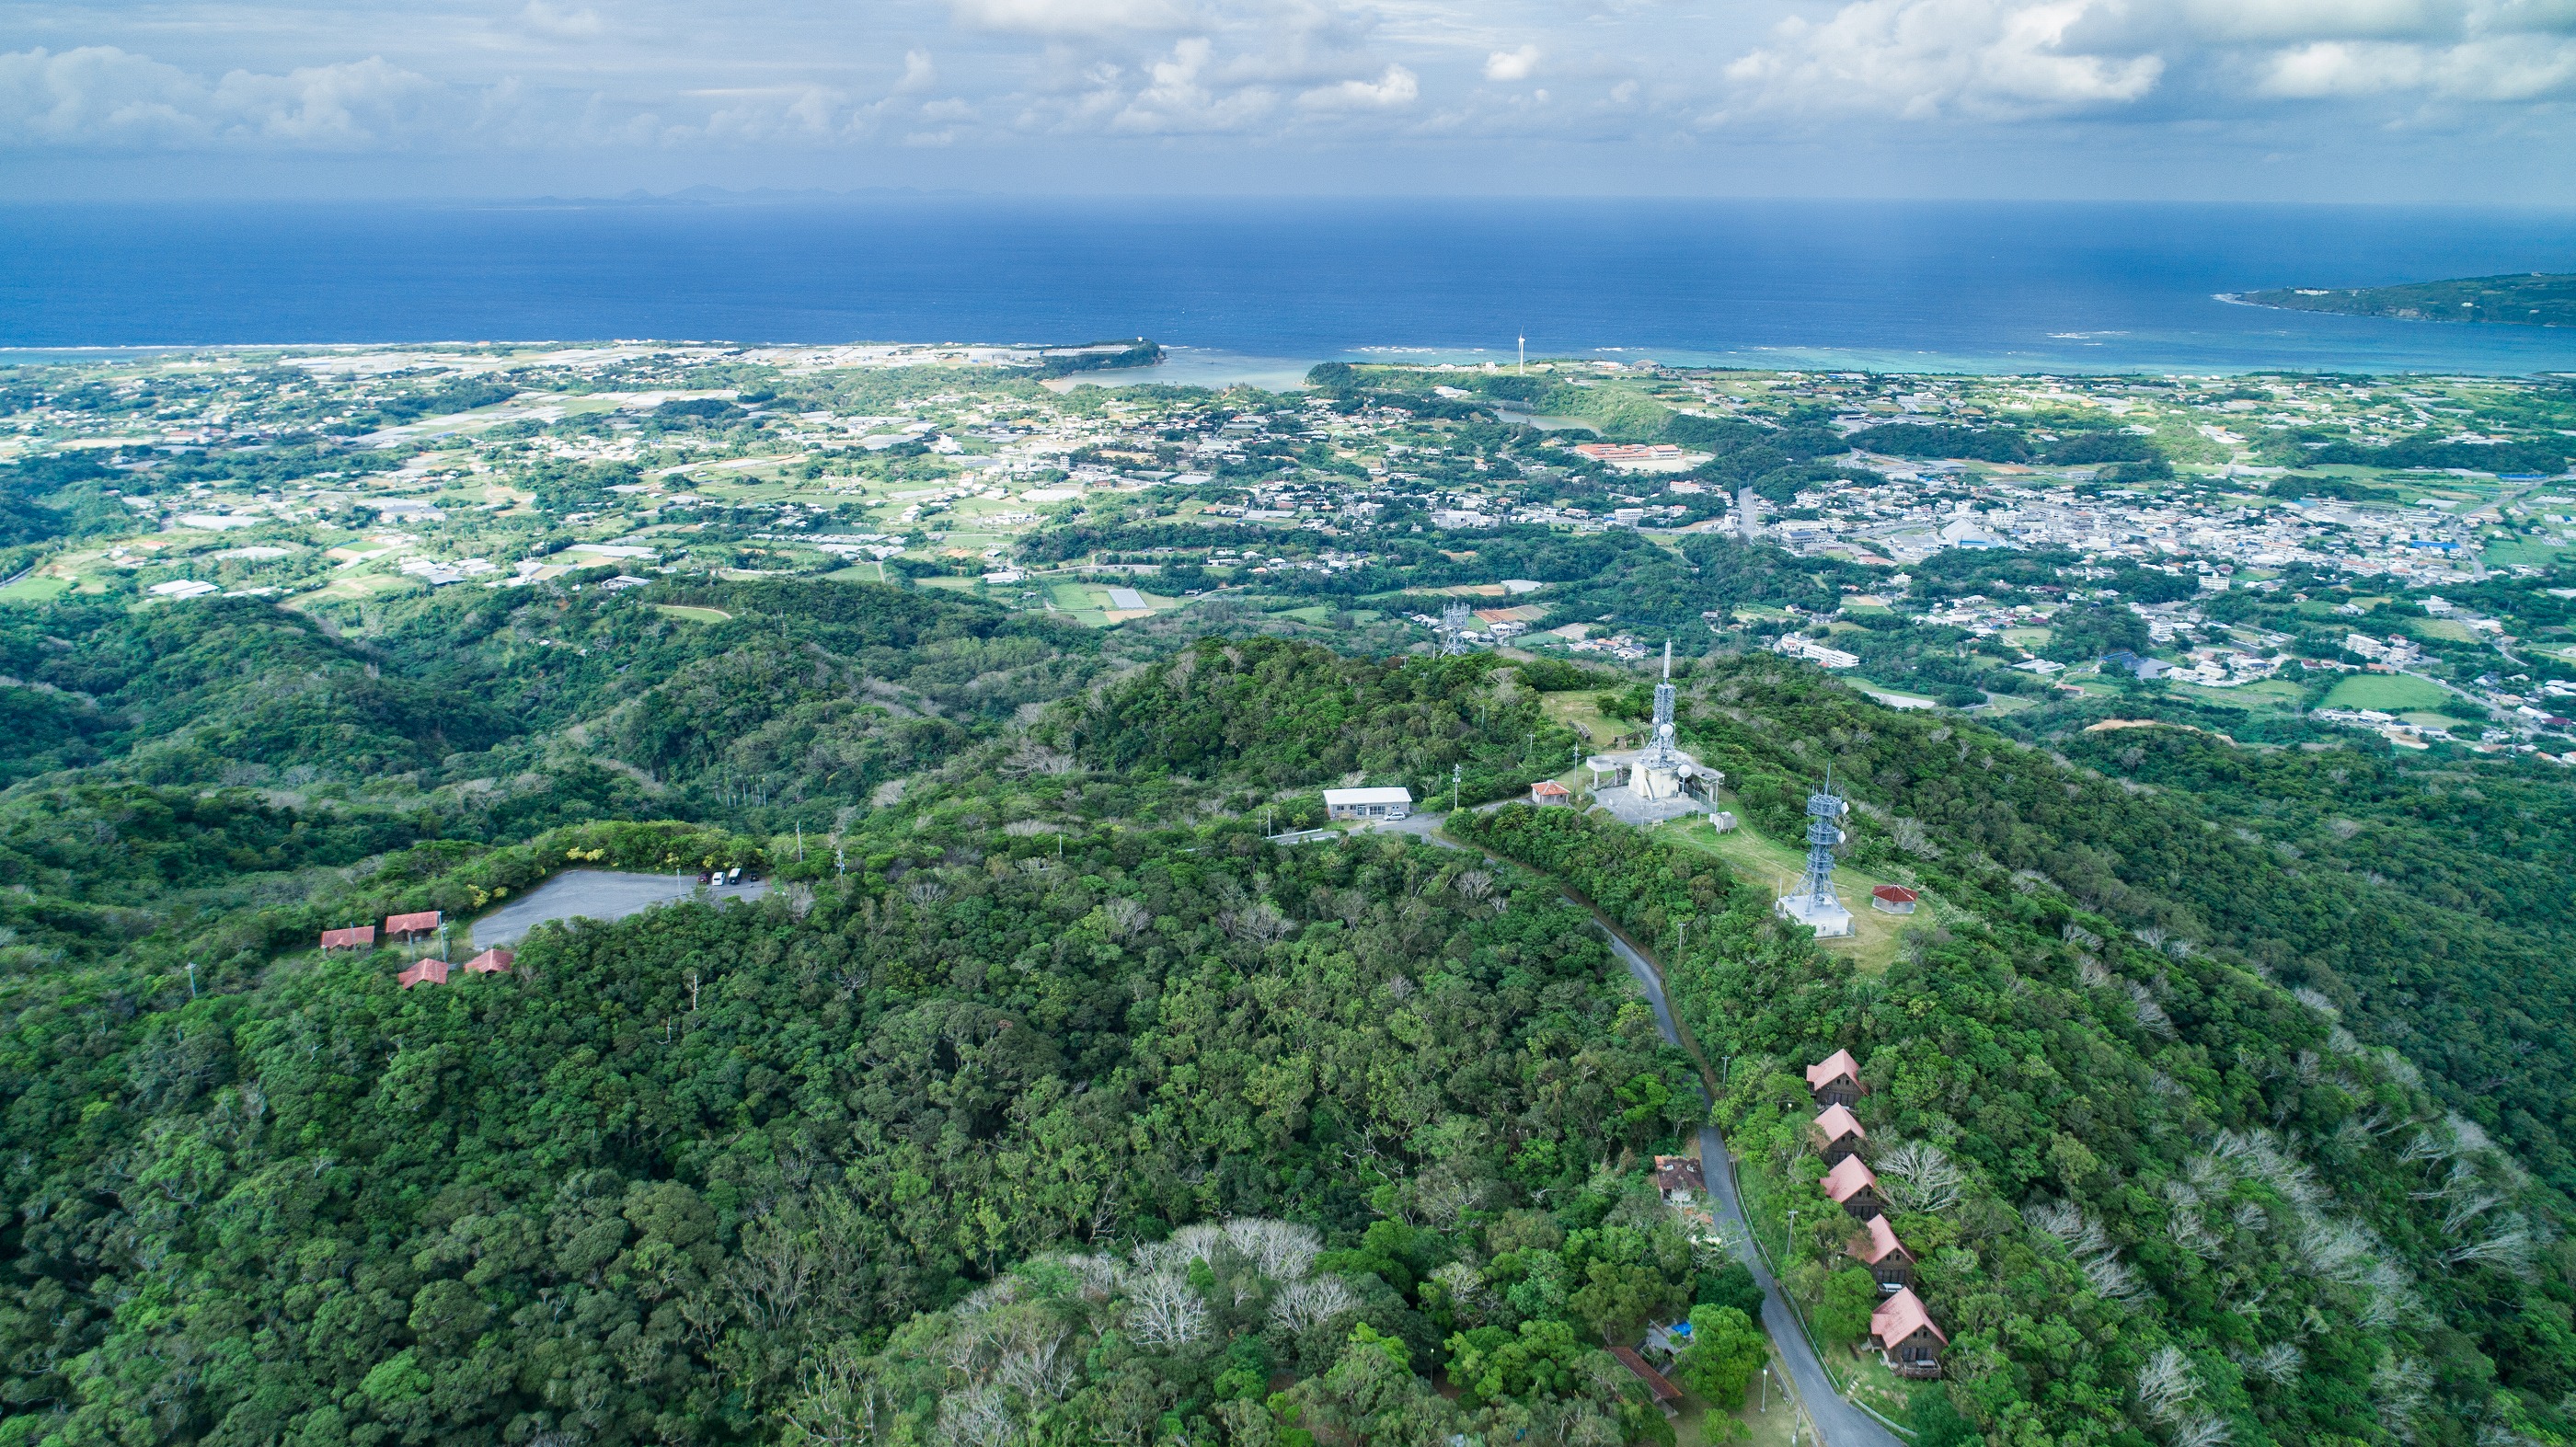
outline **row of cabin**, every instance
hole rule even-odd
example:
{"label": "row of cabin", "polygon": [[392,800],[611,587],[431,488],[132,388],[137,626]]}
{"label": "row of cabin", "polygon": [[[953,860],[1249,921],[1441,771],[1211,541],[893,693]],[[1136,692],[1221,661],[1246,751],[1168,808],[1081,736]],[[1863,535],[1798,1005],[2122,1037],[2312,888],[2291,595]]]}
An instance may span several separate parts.
{"label": "row of cabin", "polygon": [[1859,1078],[1859,1066],[1847,1050],[1839,1050],[1804,1072],[1818,1112],[1811,1137],[1828,1169],[1820,1184],[1825,1193],[1861,1224],[1844,1252],[1869,1269],[1886,1298],[1870,1320],[1869,1342],[1891,1369],[1904,1377],[1936,1377],[1946,1338],[1911,1288],[1915,1256],[1897,1237],[1887,1219],[1878,1180],[1860,1155],[1867,1133],[1851,1108],[1867,1090]]}
{"label": "row of cabin", "polygon": [[[407,990],[418,984],[446,984],[452,967],[444,959],[423,958],[397,975],[398,985]],[[465,962],[462,968],[469,974],[496,974],[508,972],[514,962],[514,952],[494,947]]]}
{"label": "row of cabin", "polygon": [[[387,942],[427,938],[437,934],[443,920],[442,912],[433,910],[389,916],[385,919],[382,934]],[[324,951],[343,948],[354,950],[372,948],[378,940],[378,928],[373,924],[320,932],[319,947]]]}

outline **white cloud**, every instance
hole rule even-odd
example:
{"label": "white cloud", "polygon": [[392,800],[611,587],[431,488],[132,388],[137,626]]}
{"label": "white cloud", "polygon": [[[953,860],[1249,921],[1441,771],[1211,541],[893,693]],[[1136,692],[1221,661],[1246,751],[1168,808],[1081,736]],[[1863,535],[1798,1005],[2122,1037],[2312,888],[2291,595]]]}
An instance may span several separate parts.
{"label": "white cloud", "polygon": [[2525,36],[2475,41],[2449,47],[2383,42],[2321,41],[2280,51],[2266,65],[2260,87],[2265,94],[2292,99],[2354,98],[2398,92],[2418,92],[2445,99],[2490,102],[2530,101],[2576,94],[2576,42]]}
{"label": "white cloud", "polygon": [[1510,83],[1525,80],[1535,72],[1542,53],[1536,44],[1524,44],[1513,51],[1494,51],[1485,62],[1483,74],[1487,80],[1500,83]]}
{"label": "white cloud", "polygon": [[952,13],[958,22],[973,29],[1052,36],[1095,36],[1122,32],[1182,29],[1194,23],[1193,9],[1183,0],[951,0]]}
{"label": "white cloud", "polygon": [[906,51],[904,72],[894,89],[897,94],[916,94],[926,91],[936,84],[937,71],[930,54],[925,50],[914,49]]}
{"label": "white cloud", "polygon": [[1206,37],[1189,37],[1177,42],[1169,58],[1153,63],[1148,70],[1148,82],[1116,115],[1110,125],[1117,131],[1159,134],[1239,131],[1274,110],[1278,96],[1265,86],[1214,89],[1205,78],[1214,47]]}
{"label": "white cloud", "polygon": [[1776,28],[1772,44],[1735,60],[1724,72],[1758,106],[1791,109],[1875,109],[1921,120],[1961,114],[1984,119],[2010,119],[2129,104],[2153,91],[2166,66],[2160,55],[2089,53],[2071,43],[2085,22],[2119,11],[2118,0],[1855,0],[1819,24],[1792,17]]}
{"label": "white cloud", "polygon": [[1346,80],[1334,85],[1314,88],[1299,94],[1298,105],[1310,110],[1384,110],[1410,106],[1420,97],[1418,79],[1414,72],[1399,64],[1389,64],[1377,80]]}
{"label": "white cloud", "polygon": [[529,30],[557,39],[576,40],[595,38],[602,34],[605,28],[597,12],[589,7],[577,8],[552,4],[545,0],[530,0],[519,18]]}
{"label": "white cloud", "polygon": [[455,120],[456,96],[433,81],[377,58],[271,74],[236,69],[213,81],[114,47],[86,47],[58,53],[40,49],[0,55],[0,144],[201,146],[223,144],[273,145],[301,149],[359,150],[414,139]]}

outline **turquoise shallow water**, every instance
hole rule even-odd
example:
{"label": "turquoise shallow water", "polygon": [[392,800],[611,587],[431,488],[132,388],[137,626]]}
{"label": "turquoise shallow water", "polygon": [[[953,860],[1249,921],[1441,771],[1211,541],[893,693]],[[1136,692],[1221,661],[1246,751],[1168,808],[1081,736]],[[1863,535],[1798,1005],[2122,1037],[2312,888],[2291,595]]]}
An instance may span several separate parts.
{"label": "turquoise shallow water", "polygon": [[1322,358],[1507,357],[1523,333],[1533,352],[1755,366],[1994,371],[2576,371],[2576,332],[2344,319],[2229,305],[2217,294],[2283,285],[2365,285],[2513,271],[2576,271],[2576,213],[2455,209],[1787,202],[1515,201],[1086,202],[913,198],[771,205],[113,206],[0,209],[0,346],[17,348],[614,337],[764,341],[1054,341],[1143,334],[1183,346],[1170,381],[1278,380]]}

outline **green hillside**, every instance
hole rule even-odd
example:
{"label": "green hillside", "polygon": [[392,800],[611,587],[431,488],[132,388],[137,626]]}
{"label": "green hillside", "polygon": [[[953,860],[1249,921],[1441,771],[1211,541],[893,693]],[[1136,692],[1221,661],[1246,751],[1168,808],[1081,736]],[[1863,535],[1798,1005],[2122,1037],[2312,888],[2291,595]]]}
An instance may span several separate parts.
{"label": "green hillside", "polygon": [[[1319,824],[1318,789],[1350,779],[1503,800],[1581,747],[1543,707],[1550,690],[1632,707],[1621,675],[1497,656],[1357,658],[1263,637],[1160,643],[881,585],[776,581],[574,590],[581,578],[516,590],[452,589],[300,614],[246,598],[139,607],[94,596],[0,611],[20,711],[0,807],[0,1146],[9,1251],[0,1265],[0,1443],[971,1442],[1670,1442],[1670,1428],[1602,1348],[1698,1306],[1719,1341],[1745,1278],[1681,1232],[1647,1186],[1646,1162],[1697,1128],[1703,1062],[1759,1204],[1811,1192],[1794,1067],[1837,1045],[1863,1058],[1872,1138],[1937,1163],[1901,1219],[1957,1370],[1914,1403],[1919,1422],[2020,1443],[2559,1441],[2576,1375],[2567,1247],[2569,908],[2557,890],[2567,791],[2498,769],[2437,799],[2359,751],[2242,756],[2178,729],[2077,736],[2059,758],[1952,719],[1898,715],[1765,655],[1699,663],[1685,680],[1684,734],[1774,838],[1827,763],[1854,794],[1851,858],[1940,900],[1872,979],[1771,922],[1762,885],[1626,826],[1510,807],[1451,821],[1490,854],[1394,836],[1283,848],[1264,829]],[[529,937],[510,972],[402,991],[403,947],[319,955],[318,929],[426,907],[470,917],[568,867],[657,871],[740,864],[779,887],[756,904],[685,904]],[[1666,1045],[1567,885],[1657,949],[1704,1061]],[[1809,1208],[1784,1266],[1791,1289],[1829,1295],[1841,1240]],[[1716,1401],[1760,1358],[1712,1350],[1676,1369]]]}
{"label": "green hillside", "polygon": [[2549,326],[2576,325],[2576,274],[2527,273],[2352,289],[2286,288],[2243,293],[2238,299],[2251,304],[2286,309],[2411,320]]}

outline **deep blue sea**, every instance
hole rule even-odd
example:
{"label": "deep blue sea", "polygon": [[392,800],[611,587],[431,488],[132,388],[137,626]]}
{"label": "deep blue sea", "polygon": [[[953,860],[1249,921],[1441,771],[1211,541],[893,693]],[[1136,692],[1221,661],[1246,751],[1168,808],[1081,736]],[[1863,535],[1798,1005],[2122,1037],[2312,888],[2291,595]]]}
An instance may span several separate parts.
{"label": "deep blue sea", "polygon": [[0,348],[73,348],[275,343],[641,338],[742,341],[1072,341],[1145,334],[1181,349],[1161,374],[1170,381],[1288,378],[1316,359],[1508,355],[1524,333],[1532,354],[1883,370],[2576,372],[2576,332],[2344,319],[2229,305],[2215,294],[2284,285],[2354,286],[2519,271],[2576,272],[2576,212],[2348,207],[1697,201],[1103,201],[898,197],[821,202],[0,207]]}

